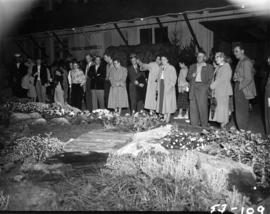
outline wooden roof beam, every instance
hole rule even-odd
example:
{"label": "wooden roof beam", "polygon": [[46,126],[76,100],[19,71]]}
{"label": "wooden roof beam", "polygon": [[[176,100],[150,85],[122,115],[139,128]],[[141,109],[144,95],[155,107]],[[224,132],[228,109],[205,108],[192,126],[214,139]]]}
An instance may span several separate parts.
{"label": "wooden roof beam", "polygon": [[194,41],[196,46],[197,46],[198,50],[202,50],[202,48],[200,46],[196,36],[190,23],[188,17],[186,13],[183,13],[183,16],[188,27]]}
{"label": "wooden roof beam", "polygon": [[128,42],[124,36],[122,32],[116,23],[114,23],[114,26],[117,31],[124,42],[126,46],[127,45],[128,47]]}

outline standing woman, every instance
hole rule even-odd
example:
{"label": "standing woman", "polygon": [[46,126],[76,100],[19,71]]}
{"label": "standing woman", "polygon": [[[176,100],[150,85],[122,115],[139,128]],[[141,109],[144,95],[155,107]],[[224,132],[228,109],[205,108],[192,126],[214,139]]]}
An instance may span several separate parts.
{"label": "standing woman", "polygon": [[60,68],[60,66],[56,69],[54,77],[54,102],[60,105],[64,105],[65,103],[64,98],[64,94],[63,77],[63,72]]}
{"label": "standing woman", "polygon": [[139,64],[141,72],[142,71],[147,71],[148,69],[149,73],[147,83],[146,93],[145,100],[144,108],[150,110],[150,114],[152,114],[156,109],[157,104],[156,93],[158,81],[158,78],[161,71],[161,61],[159,56],[157,56],[155,62],[145,63],[142,56],[137,56],[137,63]]}
{"label": "standing woman", "polygon": [[70,73],[71,83],[71,105],[77,108],[81,109],[82,105],[83,91],[83,86],[85,82],[85,76],[83,72],[79,67],[79,65],[76,61],[74,62],[73,63],[73,71],[72,69]]}
{"label": "standing woman", "polygon": [[[189,88],[189,84],[186,79],[188,71],[188,67],[187,67],[185,62],[181,59],[179,62],[180,72],[179,71],[178,84],[178,93],[179,91],[178,102],[179,112],[178,117],[174,118],[177,119],[188,119],[189,100],[189,92],[188,94]],[[184,117],[182,114],[184,109],[185,113]]]}
{"label": "standing woman", "polygon": [[121,66],[120,61],[119,59],[114,59],[113,63],[115,69],[111,70],[109,78],[111,85],[109,95],[108,104],[108,108],[115,109],[116,113],[117,111],[120,116],[122,108],[128,108],[129,106],[128,101],[128,97],[126,88],[127,70],[126,68]]}
{"label": "standing woman", "polygon": [[269,136],[270,134],[270,54],[267,59],[268,69],[267,76],[268,74],[267,82],[265,88],[265,123],[266,135]]}
{"label": "standing woman", "polygon": [[213,119],[213,121],[215,121],[221,124],[221,128],[225,128],[225,127],[229,120],[229,97],[233,94],[231,82],[232,75],[232,71],[230,66],[229,64],[225,62],[225,54],[222,52],[217,52],[215,56],[215,60],[217,65],[214,75],[214,79],[210,86],[212,90],[213,96],[216,100],[216,106],[215,113]]}
{"label": "standing woman", "polygon": [[162,70],[159,76],[158,81],[158,85],[157,92],[158,90],[157,108],[157,112],[163,114],[164,114],[164,120],[168,123],[170,122],[170,118],[171,114],[175,112],[177,108],[176,103],[176,93],[175,88],[177,77],[176,71],[174,67],[168,63],[168,60],[166,56],[162,56],[161,58],[162,66]]}

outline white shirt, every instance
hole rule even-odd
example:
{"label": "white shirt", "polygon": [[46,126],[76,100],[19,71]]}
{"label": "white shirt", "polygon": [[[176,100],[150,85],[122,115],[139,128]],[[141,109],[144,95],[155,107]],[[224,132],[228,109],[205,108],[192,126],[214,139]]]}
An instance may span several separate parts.
{"label": "white shirt", "polygon": [[85,75],[87,78],[89,69],[91,67],[92,63],[93,62],[89,62],[86,67]]}
{"label": "white shirt", "polygon": [[197,62],[197,76],[196,74],[195,82],[202,82],[201,77],[201,71],[203,66],[206,66],[206,63],[204,63],[198,64]]}
{"label": "white shirt", "polygon": [[164,79],[164,74],[165,66],[163,66],[162,69],[161,75],[161,79]]}
{"label": "white shirt", "polygon": [[19,69],[20,65],[20,63],[16,63],[17,69]]}
{"label": "white shirt", "polygon": [[37,68],[37,74],[38,72],[37,80],[41,81],[40,80],[40,75],[41,65],[38,65]]}

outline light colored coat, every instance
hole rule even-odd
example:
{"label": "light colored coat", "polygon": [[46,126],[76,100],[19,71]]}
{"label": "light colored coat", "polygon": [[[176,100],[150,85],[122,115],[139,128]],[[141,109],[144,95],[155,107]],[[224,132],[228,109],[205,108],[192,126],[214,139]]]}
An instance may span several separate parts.
{"label": "light colored coat", "polygon": [[210,87],[213,91],[213,96],[216,98],[217,104],[213,121],[216,121],[220,123],[224,123],[227,124],[229,119],[229,98],[233,93],[231,82],[232,72],[230,65],[226,62],[223,66],[219,67],[217,67],[215,72],[216,76],[215,80],[211,83]]}
{"label": "light colored coat", "polygon": [[176,101],[176,92],[175,87],[177,80],[177,76],[175,68],[172,65],[168,64],[164,69],[163,73],[164,81],[164,94],[162,111],[161,113],[159,109],[160,95],[160,86],[161,76],[162,72],[161,71],[158,77],[158,97],[157,102],[156,111],[163,114],[169,113],[173,113],[175,112],[177,108]]}
{"label": "light colored coat", "polygon": [[120,108],[125,108],[129,107],[128,101],[128,97],[126,88],[127,70],[126,68],[121,66],[120,68],[112,70],[109,76],[109,81],[110,79],[111,85],[109,95],[108,104],[108,108],[113,108],[111,109]]}
{"label": "light colored coat", "polygon": [[156,98],[156,92],[158,83],[158,79],[161,69],[159,65],[155,62],[152,62],[148,64],[144,64],[141,66],[141,70],[148,70],[149,72],[147,84],[146,96],[145,101],[145,109],[154,110],[156,110],[157,103]]}

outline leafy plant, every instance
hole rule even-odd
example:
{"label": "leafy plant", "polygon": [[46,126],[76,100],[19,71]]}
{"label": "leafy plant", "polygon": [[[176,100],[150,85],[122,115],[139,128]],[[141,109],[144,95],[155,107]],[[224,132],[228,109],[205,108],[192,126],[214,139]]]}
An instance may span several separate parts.
{"label": "leafy plant", "polygon": [[3,211],[7,209],[9,202],[9,196],[3,193],[5,192],[1,191],[0,192],[0,211]]}

